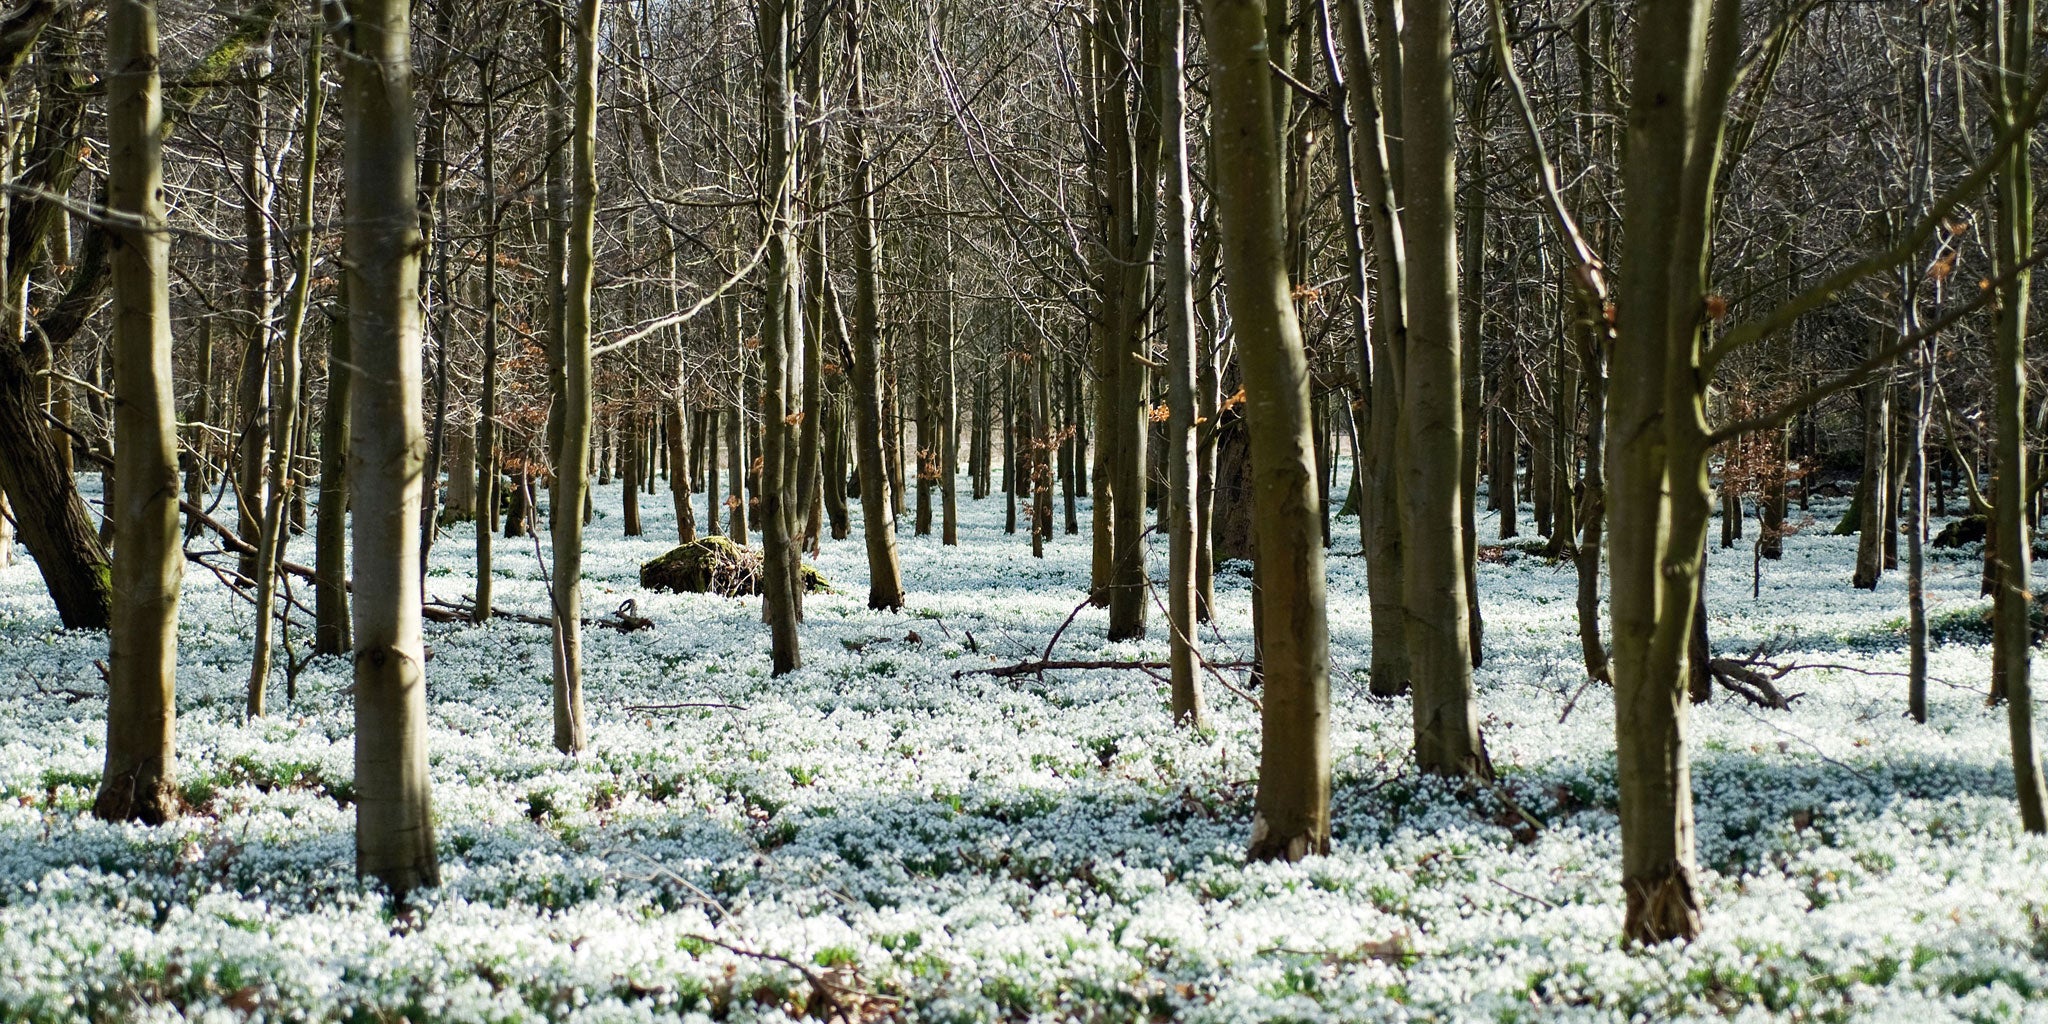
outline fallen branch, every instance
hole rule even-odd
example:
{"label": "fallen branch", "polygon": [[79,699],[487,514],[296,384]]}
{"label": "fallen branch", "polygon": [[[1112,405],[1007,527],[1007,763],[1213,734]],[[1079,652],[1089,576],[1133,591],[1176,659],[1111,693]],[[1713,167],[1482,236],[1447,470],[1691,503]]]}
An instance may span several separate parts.
{"label": "fallen branch", "polygon": [[[622,632],[632,632],[652,628],[653,620],[635,614],[635,603],[629,598],[610,616],[599,618],[586,618],[581,621],[586,625],[593,625],[616,629]],[[431,600],[422,604],[422,618],[439,623],[468,623],[474,621],[474,604],[466,601],[454,602]],[[494,607],[490,616],[526,624],[553,627],[552,617],[509,611]]]}
{"label": "fallen branch", "polygon": [[[958,670],[952,674],[955,679],[973,675],[987,675],[999,678],[1006,678],[1024,675],[1035,675],[1054,670],[1133,670],[1150,672],[1170,668],[1170,662],[1154,661],[1063,660],[1045,659],[1041,658],[1002,666]],[[1230,662],[1214,666],[1220,668],[1250,668],[1251,662]]]}
{"label": "fallen branch", "polygon": [[726,709],[744,711],[749,709],[745,706],[718,702],[686,702],[676,703],[625,706],[622,710],[629,712],[644,712],[689,709],[695,708]]}
{"label": "fallen branch", "polygon": [[[1795,693],[1788,696],[1780,692],[1772,682],[1798,666],[1780,666],[1753,656],[1745,659],[1718,658],[1710,659],[1708,665],[1710,675],[1726,689],[1760,707],[1775,710],[1788,710],[1792,702],[1804,694]],[[1768,676],[1758,668],[1772,669]]]}
{"label": "fallen branch", "polygon": [[[901,999],[862,987],[858,970],[848,965],[822,971],[793,958],[752,948],[708,935],[692,934],[687,937],[741,956],[779,964],[797,971],[815,993],[828,1004],[831,1013],[822,1019],[853,1024],[878,1019],[879,1015],[870,1012],[870,1003],[879,1004],[893,1010],[900,1007]],[[641,861],[649,867],[646,874],[624,876],[647,881],[663,880],[678,885],[715,912],[726,925],[738,931],[740,926],[723,903],[701,888],[644,853],[618,850]]]}

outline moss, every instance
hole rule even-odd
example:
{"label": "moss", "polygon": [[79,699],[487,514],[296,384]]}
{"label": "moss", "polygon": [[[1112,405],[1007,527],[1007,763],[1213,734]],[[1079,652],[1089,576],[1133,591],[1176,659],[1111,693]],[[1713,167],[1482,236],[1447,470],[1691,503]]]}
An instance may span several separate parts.
{"label": "moss", "polygon": [[[714,593],[726,596],[750,596],[760,594],[762,559],[760,554],[725,537],[710,536],[683,544],[642,565],[640,576],[641,587],[651,590],[693,593]],[[802,565],[803,584],[807,593],[832,592],[828,579],[814,567]]]}

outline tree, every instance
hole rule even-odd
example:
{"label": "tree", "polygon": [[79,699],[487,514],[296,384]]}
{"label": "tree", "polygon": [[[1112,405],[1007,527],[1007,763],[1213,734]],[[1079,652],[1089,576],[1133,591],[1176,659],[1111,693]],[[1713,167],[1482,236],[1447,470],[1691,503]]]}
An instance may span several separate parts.
{"label": "tree", "polygon": [[107,755],[93,814],[103,819],[160,823],[176,815],[181,801],[176,785],[174,733],[178,611],[184,563],[179,538],[176,418],[171,373],[169,248],[162,175],[162,105],[155,0],[125,0],[109,7],[107,23],[109,174],[108,189],[114,297],[115,455],[119,487],[113,512],[117,555],[113,562],[113,623],[110,633]]}
{"label": "tree", "polygon": [[346,137],[344,179],[351,353],[360,376],[352,394],[349,479],[353,529],[356,736],[357,864],[359,873],[376,878],[401,900],[414,889],[439,885],[426,746],[425,667],[421,628],[422,582],[418,540],[425,441],[421,410],[421,321],[418,288],[421,239],[416,201],[409,0],[357,0],[338,32],[345,55],[342,102]]}
{"label": "tree", "polygon": [[563,393],[550,520],[554,563],[552,575],[554,746],[564,753],[580,752],[587,744],[582,688],[581,584],[585,503],[588,499],[592,424],[592,299],[595,254],[598,40],[602,0],[579,0],[575,28],[575,55],[569,179],[571,209],[566,242],[566,271],[562,358]]}
{"label": "tree", "polygon": [[1249,855],[1256,860],[1292,860],[1327,851],[1329,843],[1329,661],[1321,523],[1309,413],[1309,372],[1286,269],[1286,241],[1280,189],[1282,166],[1274,118],[1273,78],[1268,67],[1265,0],[1205,0],[1205,27],[1211,62],[1211,146],[1227,147],[1236,158],[1219,162],[1215,186],[1229,309],[1238,331],[1251,440],[1257,547],[1256,582],[1262,622],[1264,687],[1260,775]]}
{"label": "tree", "polygon": [[300,235],[294,255],[294,275],[287,301],[283,336],[279,345],[276,398],[271,427],[273,442],[268,470],[269,484],[261,523],[254,608],[255,638],[248,688],[247,711],[253,718],[265,712],[265,691],[272,661],[272,631],[270,627],[286,528],[286,507],[295,481],[292,469],[300,410],[302,336],[313,282],[314,255],[314,227],[319,131],[324,97],[320,37],[316,31],[307,46],[301,175],[295,211],[295,229]]}
{"label": "tree", "polygon": [[[1614,687],[1622,828],[1622,879],[1627,901],[1623,935],[1642,944],[1693,938],[1700,930],[1686,726],[1687,657],[1709,506],[1703,393],[1697,385],[1710,201],[1737,30],[1736,0],[1640,1],[1636,10],[1635,71],[1623,166],[1626,258],[1621,266],[1617,299],[1618,338],[1613,355],[1608,457]],[[1714,55],[1707,51],[1710,7],[1720,14]]]}
{"label": "tree", "polygon": [[1406,26],[1402,38],[1404,147],[1402,238],[1405,244],[1406,330],[1398,449],[1405,516],[1402,531],[1404,597],[1417,759],[1424,771],[1491,778],[1474,711],[1463,506],[1464,414],[1459,307],[1449,10],[1428,0],[1402,0]]}
{"label": "tree", "polygon": [[[1994,383],[1995,463],[1992,527],[1998,567],[1993,612],[1993,691],[2007,701],[2016,788],[2023,826],[2029,833],[2048,833],[2048,782],[2044,782],[2035,729],[2031,677],[2030,509],[2032,502],[2026,441],[2026,340],[2031,272],[2023,262],[2034,250],[2034,202],[2031,158],[2026,145],[2012,146],[2000,155],[1995,193],[1996,223],[1993,244],[1995,269],[2011,280],[1994,311],[1992,374]],[[1986,12],[1993,53],[1991,92],[1995,123],[2006,135],[2025,128],[2031,59],[2037,30],[2034,0],[1995,0]]]}
{"label": "tree", "polygon": [[797,479],[794,422],[802,416],[792,378],[800,376],[802,339],[795,263],[797,255],[792,221],[797,169],[796,126],[790,55],[794,0],[759,0],[757,11],[763,80],[762,107],[767,139],[762,164],[767,234],[765,296],[761,331],[762,373],[761,409],[762,417],[761,523],[764,560],[762,591],[765,617],[771,630],[773,672],[779,676],[802,666],[797,628],[802,590],[800,556],[801,533],[796,520]]}
{"label": "tree", "polygon": [[[1191,205],[1186,130],[1184,67],[1184,0],[1151,0],[1144,7],[1146,33],[1151,42],[1152,94],[1159,98],[1161,131],[1164,142],[1163,191],[1165,219],[1161,235],[1169,416],[1165,431],[1169,480],[1165,496],[1169,546],[1168,610],[1172,709],[1176,720],[1199,728],[1205,724],[1206,710],[1200,682],[1196,675],[1196,552],[1195,548],[1196,350],[1191,272]],[[1035,471],[1032,480],[1040,498],[1034,533],[1050,530],[1049,472]],[[1048,446],[1041,441],[1038,463],[1042,466]],[[1039,374],[1043,396],[1044,360],[1039,360]]]}
{"label": "tree", "polygon": [[852,115],[847,119],[846,140],[853,164],[849,182],[853,212],[853,255],[855,291],[852,325],[853,399],[856,421],[856,445],[864,534],[870,578],[869,608],[899,610],[904,602],[890,484],[884,463],[880,320],[878,300],[880,243],[876,231],[876,179],[864,121],[869,116],[861,35],[868,8],[864,0],[849,0],[845,14],[847,102]]}

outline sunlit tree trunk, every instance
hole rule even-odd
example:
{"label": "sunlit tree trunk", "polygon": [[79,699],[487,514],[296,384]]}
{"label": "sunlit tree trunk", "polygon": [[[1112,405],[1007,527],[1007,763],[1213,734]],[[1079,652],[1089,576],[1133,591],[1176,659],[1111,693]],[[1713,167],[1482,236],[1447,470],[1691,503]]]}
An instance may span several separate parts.
{"label": "sunlit tree trunk", "polygon": [[176,417],[172,382],[169,301],[169,246],[163,193],[160,89],[156,6],[153,0],[130,0],[110,6],[107,18],[108,205],[111,214],[137,226],[112,228],[115,469],[123,484],[114,500],[113,624],[109,635],[107,748],[103,775],[93,811],[99,819],[161,823],[178,813],[174,742],[178,611],[184,561],[179,545]]}
{"label": "sunlit tree trunk", "polygon": [[796,167],[796,117],[791,79],[790,38],[795,0],[759,0],[757,15],[762,58],[763,116],[766,134],[763,161],[767,223],[762,340],[762,453],[760,521],[764,558],[762,591],[764,615],[771,632],[773,672],[779,676],[802,666],[797,625],[800,614],[800,534],[796,530],[798,515],[793,417],[801,410],[792,383],[801,346],[795,239],[792,224]]}
{"label": "sunlit tree trunk", "polygon": [[551,506],[554,746],[563,753],[576,753],[587,745],[582,686],[581,585],[585,504],[590,486],[592,415],[591,346],[597,188],[596,145],[598,46],[602,0],[579,0],[573,32],[575,48],[569,167],[571,209],[566,242],[567,267],[562,358],[564,392],[553,501]]}
{"label": "sunlit tree trunk", "polygon": [[[2007,701],[2016,788],[2023,827],[2030,833],[2048,832],[2048,783],[2044,783],[2035,728],[2031,678],[2031,596],[2026,432],[2026,344],[2031,273],[2022,266],[2034,249],[2034,203],[2031,160],[2025,144],[2009,148],[1999,168],[1995,198],[1997,213],[1993,245],[1997,270],[2013,278],[1995,311],[1991,373],[1994,385],[1995,468],[1992,516],[1998,562],[1993,615],[1993,690]],[[2025,113],[2020,108],[2030,84],[2030,58],[2036,34],[2035,0],[1995,0],[1993,107],[1999,127],[2009,132]]]}
{"label": "sunlit tree trunk", "polygon": [[271,201],[275,190],[269,168],[267,86],[269,59],[259,57],[249,78],[246,123],[239,168],[245,253],[241,285],[245,336],[237,390],[239,424],[236,445],[235,479],[238,532],[246,547],[238,557],[238,572],[253,583],[259,576],[258,558],[265,504],[267,456],[272,442],[272,419],[270,381],[272,297]]}
{"label": "sunlit tree trunk", "polygon": [[[1169,546],[1168,601],[1172,711],[1176,721],[1199,728],[1205,724],[1206,706],[1196,670],[1196,553],[1195,549],[1196,361],[1191,266],[1191,204],[1186,129],[1184,70],[1184,0],[1150,0],[1144,6],[1152,76],[1151,93],[1158,98],[1163,152],[1162,304],[1164,317],[1169,412],[1165,445],[1168,458],[1168,484],[1164,498]],[[1042,493],[1050,484],[1049,474],[1034,474],[1034,482]],[[1050,528],[1050,500],[1044,502],[1044,528]]]}
{"label": "sunlit tree trunk", "polygon": [[[1740,0],[1640,0],[1636,12],[1635,73],[1623,164],[1625,259],[1619,279],[1608,452],[1613,654],[1626,939],[1643,944],[1695,937],[1701,929],[1687,740],[1686,736],[1688,659],[1711,496],[1707,475],[1703,386],[1698,379],[1709,218],[1725,106],[1740,38]],[[1710,7],[1718,20],[1711,54],[1708,48]]]}
{"label": "sunlit tree trunk", "polygon": [[418,528],[424,454],[418,273],[421,245],[417,207],[408,0],[356,0],[340,33],[344,48],[345,218],[352,352],[363,385],[354,389],[349,473],[354,540],[357,868],[401,898],[415,889],[439,885],[429,781]]}
{"label": "sunlit tree trunk", "polygon": [[1442,5],[1424,0],[1403,0],[1403,122],[1406,126],[1402,234],[1406,247],[1407,332],[1402,387],[1399,453],[1404,507],[1405,603],[1417,760],[1422,769],[1439,774],[1491,776],[1474,712],[1462,501],[1464,432],[1455,213],[1449,13]]}
{"label": "sunlit tree trunk", "polygon": [[324,99],[321,58],[323,42],[316,31],[307,45],[301,174],[292,227],[299,236],[294,257],[294,271],[277,358],[268,490],[263,514],[254,611],[255,634],[247,692],[247,711],[252,718],[265,714],[266,690],[272,662],[273,632],[271,627],[278,577],[277,563],[281,560],[288,525],[285,519],[295,479],[292,469],[299,426],[304,323],[311,293],[316,233],[314,227],[320,123]]}
{"label": "sunlit tree trunk", "polygon": [[1309,422],[1309,371],[1291,297],[1281,191],[1282,161],[1274,117],[1272,76],[1267,63],[1266,5],[1260,0],[1206,0],[1204,26],[1210,57],[1212,145],[1228,146],[1236,158],[1217,163],[1224,175],[1215,181],[1230,311],[1237,327],[1251,431],[1257,540],[1257,598],[1263,609],[1262,655],[1264,679],[1260,775],[1249,855],[1256,860],[1294,860],[1329,849],[1329,658],[1324,585],[1324,560]]}
{"label": "sunlit tree trunk", "polygon": [[476,440],[476,486],[475,591],[471,618],[478,624],[487,623],[493,614],[494,593],[493,540],[497,528],[501,467],[498,415],[500,306],[499,260],[501,227],[497,193],[497,56],[494,52],[482,61],[483,99],[480,115],[483,129],[479,142],[484,229],[483,246],[483,301],[482,365]]}
{"label": "sunlit tree trunk", "polygon": [[875,179],[864,121],[868,115],[862,42],[867,6],[864,0],[850,0],[846,8],[845,71],[848,81],[847,143],[853,163],[849,184],[852,198],[855,295],[852,329],[853,348],[853,399],[856,423],[856,446],[865,541],[870,579],[868,606],[874,609],[898,610],[903,606],[903,591],[888,477],[882,444],[883,418],[877,264],[880,245],[875,226]]}

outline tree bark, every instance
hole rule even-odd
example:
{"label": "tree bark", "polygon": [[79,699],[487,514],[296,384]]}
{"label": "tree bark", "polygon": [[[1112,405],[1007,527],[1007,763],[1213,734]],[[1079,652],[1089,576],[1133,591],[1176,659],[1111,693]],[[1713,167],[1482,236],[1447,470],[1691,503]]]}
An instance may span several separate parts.
{"label": "tree bark", "polygon": [[323,42],[316,31],[307,45],[301,172],[293,228],[299,235],[294,259],[294,272],[278,351],[276,388],[271,431],[273,442],[268,471],[269,483],[258,550],[254,620],[255,637],[247,693],[247,711],[251,718],[264,715],[273,648],[272,618],[278,579],[277,567],[286,543],[288,502],[293,491],[294,442],[299,433],[299,401],[302,391],[302,341],[313,281],[315,232],[314,224],[319,147],[318,140],[324,95],[321,58]]}
{"label": "tree bark", "polygon": [[802,666],[798,632],[801,596],[799,509],[793,419],[800,418],[799,391],[792,387],[792,378],[800,375],[801,329],[793,221],[797,121],[791,81],[790,37],[795,0],[761,0],[756,10],[761,50],[767,221],[762,340],[760,524],[764,555],[763,612],[771,633],[773,675],[783,675]]}
{"label": "tree bark", "polygon": [[[1150,93],[1158,99],[1163,155],[1162,303],[1164,316],[1169,415],[1166,430],[1168,481],[1164,497],[1169,547],[1168,608],[1171,709],[1176,722],[1199,729],[1205,724],[1206,706],[1197,671],[1195,554],[1196,360],[1191,272],[1191,205],[1186,128],[1184,69],[1184,0],[1150,0],[1143,7],[1152,58]],[[1041,501],[1044,530],[1050,530],[1050,495]],[[1041,493],[1049,486],[1050,473],[1036,473],[1033,481]],[[1040,360],[1041,397],[1043,396],[1044,360]]]}
{"label": "tree bark", "polygon": [[1309,373],[1286,270],[1286,241],[1279,180],[1283,170],[1273,110],[1273,79],[1267,61],[1266,6],[1262,0],[1206,0],[1204,26],[1210,55],[1212,140],[1236,153],[1216,183],[1224,263],[1231,284],[1227,298],[1238,333],[1253,444],[1254,498],[1258,531],[1257,598],[1264,615],[1261,655],[1264,677],[1261,764],[1249,856],[1258,860],[1294,860],[1329,850],[1329,660],[1324,575],[1309,423]]}
{"label": "tree bark", "polygon": [[113,4],[107,15],[109,212],[139,226],[112,228],[115,471],[124,484],[111,502],[118,556],[113,562],[114,620],[109,639],[107,748],[102,782],[92,811],[102,820],[160,823],[176,815],[181,801],[176,784],[174,735],[178,613],[184,561],[179,542],[179,489],[169,301],[169,242],[163,193],[161,128],[162,116],[156,4],[151,0]]}
{"label": "tree bark", "polygon": [[900,611],[904,598],[891,501],[891,489],[882,446],[882,417],[881,346],[878,301],[879,278],[876,266],[880,245],[875,226],[876,186],[864,121],[868,115],[862,42],[867,6],[865,0],[848,0],[845,29],[848,94],[847,144],[854,160],[850,184],[852,198],[855,293],[853,324],[853,384],[857,451],[864,533],[870,579],[868,604],[871,609]]}
{"label": "tree bark", "polygon": [[595,247],[598,46],[602,0],[579,0],[573,32],[575,49],[569,156],[570,218],[567,234],[562,360],[564,389],[550,518],[553,565],[551,576],[553,632],[553,742],[562,753],[578,753],[588,744],[582,693],[581,581],[584,540],[584,506],[589,498],[593,409],[591,334]]}
{"label": "tree bark", "polygon": [[[319,498],[316,513],[315,653],[337,656],[353,649],[347,574],[350,418],[354,373],[350,341],[351,319],[345,274],[337,285],[336,308],[329,314],[326,400],[321,413]],[[487,571],[488,557],[483,555],[478,564]]]}
{"label": "tree bark", "polygon": [[1403,0],[1407,26],[1403,36],[1405,152],[1402,235],[1406,245],[1408,315],[1399,448],[1404,521],[1406,639],[1413,681],[1414,727],[1418,765],[1426,771],[1443,775],[1491,777],[1474,713],[1464,524],[1464,423],[1455,217],[1449,15],[1442,5],[1422,0]]}
{"label": "tree bark", "polygon": [[[2006,700],[2016,789],[2023,828],[2033,834],[2048,832],[2048,783],[2044,783],[2036,734],[2031,683],[2031,595],[2026,431],[2027,391],[2026,341],[2031,273],[2021,264],[2034,247],[2034,205],[2032,166],[2026,145],[2014,146],[2003,156],[1996,187],[1995,267],[2014,276],[1995,311],[1991,375],[1994,381],[1995,465],[1992,519],[1999,565],[1993,607],[1993,692]],[[1994,31],[1993,106],[1996,123],[2008,131],[2022,114],[2017,108],[2030,83],[2030,56],[2036,31],[2034,0],[1996,0],[1991,12],[1998,18]]]}
{"label": "tree bark", "polygon": [[357,865],[359,873],[374,877],[401,900],[415,889],[439,885],[426,748],[427,723],[421,615],[422,587],[417,540],[424,454],[418,277],[421,244],[415,190],[409,0],[357,0],[340,34],[345,48],[343,102],[346,138],[344,175],[352,353],[366,385],[353,390],[349,480],[354,525]]}
{"label": "tree bark", "polygon": [[[1618,340],[1613,351],[1609,507],[1613,520],[1611,597],[1618,775],[1621,805],[1626,939],[1640,944],[1692,938],[1700,932],[1684,685],[1709,506],[1703,388],[1697,376],[1712,191],[1725,103],[1740,41],[1739,6],[1735,0],[1640,0],[1637,7],[1635,69],[1623,167],[1628,259],[1622,264],[1617,303]],[[1718,22],[1708,51],[1710,7]]]}

